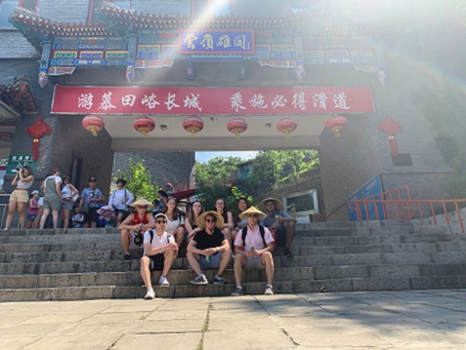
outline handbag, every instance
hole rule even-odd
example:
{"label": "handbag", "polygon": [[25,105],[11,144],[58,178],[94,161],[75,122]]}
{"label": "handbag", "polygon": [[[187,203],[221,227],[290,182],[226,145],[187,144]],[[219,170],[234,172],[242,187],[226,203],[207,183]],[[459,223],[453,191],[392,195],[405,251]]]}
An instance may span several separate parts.
{"label": "handbag", "polygon": [[85,204],[83,205],[82,205],[79,211],[81,214],[86,215],[89,213],[89,205]]}

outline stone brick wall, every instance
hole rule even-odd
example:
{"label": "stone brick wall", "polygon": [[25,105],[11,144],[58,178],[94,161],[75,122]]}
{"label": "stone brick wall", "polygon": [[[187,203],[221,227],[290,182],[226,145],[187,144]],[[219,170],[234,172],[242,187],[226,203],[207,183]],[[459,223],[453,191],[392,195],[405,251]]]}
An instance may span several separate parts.
{"label": "stone brick wall", "polygon": [[[40,54],[23,36],[20,32],[15,29],[9,30],[0,30],[0,59],[23,58],[40,58]],[[0,60],[0,65],[4,66],[3,65]],[[0,70],[0,76],[3,74]]]}
{"label": "stone brick wall", "polygon": [[71,1],[67,0],[40,0],[38,6],[40,15],[46,18],[63,22],[71,22],[80,23],[78,22],[86,23],[89,7],[89,0],[75,0]]}

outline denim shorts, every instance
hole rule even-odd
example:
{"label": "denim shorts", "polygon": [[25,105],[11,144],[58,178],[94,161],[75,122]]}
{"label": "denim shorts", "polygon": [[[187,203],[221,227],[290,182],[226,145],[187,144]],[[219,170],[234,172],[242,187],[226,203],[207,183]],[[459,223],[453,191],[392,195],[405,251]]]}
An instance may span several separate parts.
{"label": "denim shorts", "polygon": [[210,261],[207,261],[205,256],[204,255],[200,255],[200,265],[201,269],[208,270],[214,269],[218,269],[220,265],[222,252],[221,254],[220,252],[210,256]]}

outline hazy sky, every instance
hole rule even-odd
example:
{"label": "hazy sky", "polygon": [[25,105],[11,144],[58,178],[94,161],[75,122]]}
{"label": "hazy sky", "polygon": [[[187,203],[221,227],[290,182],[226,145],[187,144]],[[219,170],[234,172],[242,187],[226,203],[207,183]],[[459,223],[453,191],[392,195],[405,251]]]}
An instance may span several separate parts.
{"label": "hazy sky", "polygon": [[195,157],[197,162],[203,163],[207,163],[209,160],[218,156],[231,157],[239,157],[245,160],[250,159],[255,157],[255,155],[259,152],[255,151],[239,151],[235,152],[196,152]]}

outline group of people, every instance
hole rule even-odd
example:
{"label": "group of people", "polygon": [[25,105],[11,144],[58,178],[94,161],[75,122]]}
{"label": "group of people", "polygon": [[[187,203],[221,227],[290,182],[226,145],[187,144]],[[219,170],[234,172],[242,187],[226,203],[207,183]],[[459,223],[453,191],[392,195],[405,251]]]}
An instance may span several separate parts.
{"label": "group of people", "polygon": [[197,199],[191,203],[186,218],[178,211],[176,198],[168,196],[165,200],[165,207],[160,211],[156,210],[155,215],[149,210],[154,204],[142,198],[130,204],[136,211],[128,216],[120,225],[122,245],[125,259],[131,259],[130,248],[142,247],[145,255],[141,258],[140,273],[147,290],[145,299],[151,299],[155,296],[151,280],[151,271],[162,271],[158,284],[162,286],[169,286],[167,276],[182,246],[186,240],[187,257],[189,264],[196,275],[191,283],[197,285],[205,285],[209,283],[202,270],[217,270],[212,284],[227,284],[222,276],[233,257],[236,288],[232,295],[238,296],[243,294],[242,283],[242,269],[265,269],[267,280],[265,295],[273,294],[274,261],[272,253],[276,244],[285,246],[284,256],[292,257],[290,249],[294,234],[296,220],[284,211],[280,200],[273,198],[266,199],[259,204],[259,209],[250,205],[245,197],[237,201],[235,217],[227,210],[225,199],[218,199],[213,210],[205,211],[201,202]]}

